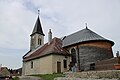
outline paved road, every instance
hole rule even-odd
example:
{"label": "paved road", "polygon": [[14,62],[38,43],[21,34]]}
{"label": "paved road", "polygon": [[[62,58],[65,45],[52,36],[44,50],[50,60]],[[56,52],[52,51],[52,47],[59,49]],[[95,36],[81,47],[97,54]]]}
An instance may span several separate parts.
{"label": "paved road", "polygon": [[41,78],[30,76],[22,76],[21,75],[20,80],[43,80]]}

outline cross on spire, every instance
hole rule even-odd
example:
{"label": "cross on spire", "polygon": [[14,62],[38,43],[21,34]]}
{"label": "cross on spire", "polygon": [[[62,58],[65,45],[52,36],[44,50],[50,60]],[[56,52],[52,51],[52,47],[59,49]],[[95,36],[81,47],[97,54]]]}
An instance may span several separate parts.
{"label": "cross on spire", "polygon": [[40,10],[38,10],[38,16],[40,14]]}
{"label": "cross on spire", "polygon": [[86,27],[86,29],[88,29],[87,24],[88,23],[85,23]]}

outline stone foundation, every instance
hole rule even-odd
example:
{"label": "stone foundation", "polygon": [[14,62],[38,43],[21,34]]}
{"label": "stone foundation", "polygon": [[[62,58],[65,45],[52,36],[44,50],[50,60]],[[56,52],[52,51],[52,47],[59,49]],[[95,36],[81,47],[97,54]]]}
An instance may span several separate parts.
{"label": "stone foundation", "polygon": [[65,73],[66,77],[70,77],[83,78],[94,78],[98,79],[103,78],[110,78],[108,79],[115,78],[120,78],[120,70],[108,70],[104,71],[93,71],[79,72],[74,72],[76,73],[69,72]]}
{"label": "stone foundation", "polygon": [[108,79],[104,78],[100,79],[88,78],[66,78],[61,77],[53,79],[56,80],[120,80],[118,79]]}
{"label": "stone foundation", "polygon": [[93,71],[79,72],[67,72],[65,73],[65,77],[53,79],[56,80],[119,80],[120,78],[120,70],[107,70],[105,71]]}

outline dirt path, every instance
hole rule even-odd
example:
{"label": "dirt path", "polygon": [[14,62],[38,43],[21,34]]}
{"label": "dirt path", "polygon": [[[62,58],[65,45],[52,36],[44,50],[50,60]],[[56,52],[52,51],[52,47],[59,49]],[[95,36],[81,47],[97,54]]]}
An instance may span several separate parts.
{"label": "dirt path", "polygon": [[21,75],[20,80],[43,80],[41,78],[30,76],[22,76]]}

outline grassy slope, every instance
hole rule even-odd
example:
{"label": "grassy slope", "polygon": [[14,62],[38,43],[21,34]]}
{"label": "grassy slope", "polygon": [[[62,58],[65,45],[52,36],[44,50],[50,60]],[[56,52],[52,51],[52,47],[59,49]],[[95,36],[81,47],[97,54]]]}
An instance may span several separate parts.
{"label": "grassy slope", "polygon": [[31,76],[36,76],[42,78],[44,80],[54,80],[54,78],[58,77],[62,77],[64,75],[61,73],[56,73],[54,74],[43,74],[33,75]]}
{"label": "grassy slope", "polygon": [[15,77],[11,80],[20,80],[19,77]]}

